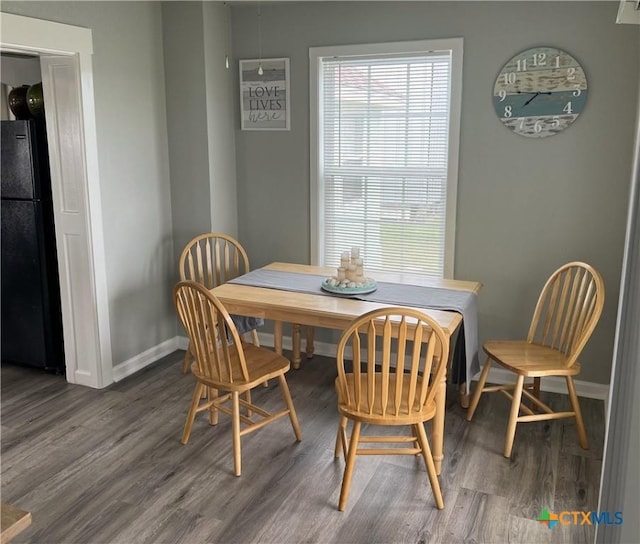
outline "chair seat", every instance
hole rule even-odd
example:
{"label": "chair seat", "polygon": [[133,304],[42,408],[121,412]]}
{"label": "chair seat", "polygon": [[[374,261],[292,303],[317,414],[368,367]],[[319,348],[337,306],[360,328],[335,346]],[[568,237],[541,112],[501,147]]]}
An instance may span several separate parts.
{"label": "chair seat", "polygon": [[[396,376],[393,374],[389,376],[389,394],[385,414],[382,408],[382,397],[380,389],[380,374],[377,372],[374,404],[370,414],[367,398],[367,373],[360,375],[361,399],[360,410],[355,405],[355,377],[353,373],[345,375],[352,405],[347,405],[347,400],[341,393],[336,381],[336,388],[338,392],[338,411],[345,416],[363,422],[384,425],[410,425],[430,420],[435,416],[436,406],[434,401],[408,414],[407,398],[409,397],[409,377],[403,381],[399,414],[395,416],[395,406]],[[417,396],[423,381],[419,379],[416,385],[416,396]]]}
{"label": "chair seat", "polygon": [[530,377],[557,376],[572,376],[580,373],[580,364],[576,363],[569,367],[567,365],[567,356],[556,349],[523,341],[486,341],[483,346],[484,352],[499,364],[519,375]]}
{"label": "chair seat", "polygon": [[234,345],[229,348],[233,371],[233,384],[229,384],[226,379],[222,384],[218,379],[201,374],[196,362],[192,363],[191,370],[195,377],[204,384],[218,389],[243,391],[252,388],[268,379],[274,378],[288,371],[290,367],[290,360],[270,350],[250,344],[243,344],[243,350],[245,357],[249,380],[244,381],[241,371],[241,365],[237,363],[238,355]]}

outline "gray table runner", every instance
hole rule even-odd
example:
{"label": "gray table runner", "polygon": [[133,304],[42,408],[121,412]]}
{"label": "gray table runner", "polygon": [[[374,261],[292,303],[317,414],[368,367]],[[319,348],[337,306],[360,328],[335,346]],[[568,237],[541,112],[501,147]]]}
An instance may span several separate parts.
{"label": "gray table runner", "polygon": [[464,342],[459,342],[456,348],[458,358],[462,357],[464,362],[463,368],[452,369],[452,373],[457,374],[460,383],[466,380],[468,389],[470,380],[480,369],[478,357],[477,313],[477,297],[475,293],[460,290],[383,282],[378,282],[376,291],[368,294],[348,295],[338,295],[322,290],[321,285],[326,276],[262,269],[257,269],[231,280],[228,283],[306,293],[325,296],[342,296],[359,300],[392,305],[409,306],[429,309],[446,310],[459,312],[463,318],[463,330],[459,337]]}

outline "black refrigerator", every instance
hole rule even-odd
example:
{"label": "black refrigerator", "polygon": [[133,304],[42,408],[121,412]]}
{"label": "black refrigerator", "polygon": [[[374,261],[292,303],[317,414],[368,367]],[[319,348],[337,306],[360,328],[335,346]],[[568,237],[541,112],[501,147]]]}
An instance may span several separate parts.
{"label": "black refrigerator", "polygon": [[31,120],[1,121],[0,173],[1,221],[0,255],[1,279],[1,333],[1,362],[30,366],[61,373],[64,368],[64,355],[59,280],[46,132],[43,120]]}

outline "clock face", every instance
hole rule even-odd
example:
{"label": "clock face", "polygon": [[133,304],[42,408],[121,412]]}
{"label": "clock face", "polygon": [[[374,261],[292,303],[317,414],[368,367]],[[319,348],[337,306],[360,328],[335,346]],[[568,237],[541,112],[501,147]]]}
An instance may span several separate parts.
{"label": "clock face", "polygon": [[528,137],[539,138],[554,135],[571,125],[584,109],[587,96],[587,81],[584,71],[578,62],[567,52],[553,47],[537,47],[523,51],[507,62],[498,75],[494,87],[493,102],[496,113],[504,125],[518,134]]}

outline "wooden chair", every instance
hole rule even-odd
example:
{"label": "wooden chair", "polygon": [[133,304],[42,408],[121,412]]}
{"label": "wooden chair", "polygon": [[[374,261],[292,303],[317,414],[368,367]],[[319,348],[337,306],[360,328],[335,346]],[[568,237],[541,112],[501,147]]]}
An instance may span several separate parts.
{"label": "wooden chair", "polygon": [[[249,260],[246,252],[239,242],[232,237],[221,233],[212,232],[199,235],[187,243],[182,252],[179,263],[180,281],[190,280],[198,282],[208,289],[213,288],[250,271]],[[193,357],[191,345],[186,351],[182,369],[185,374]],[[257,330],[253,329],[250,333],[254,345],[260,346]]]}
{"label": "wooden chair", "polygon": [[[337,379],[338,407],[341,417],[335,448],[335,457],[345,454],[346,462],[338,508],[344,512],[349,492],[356,455],[422,455],[437,507],[442,510],[444,505],[433,459],[423,423],[434,418],[436,412],[435,397],[437,385],[442,381],[448,358],[449,340],[438,324],[425,314],[410,308],[391,307],[369,312],[354,320],[342,335],[337,348]],[[362,423],[373,425],[411,427],[412,434],[399,436],[361,436]],[[407,444],[411,447],[375,448],[358,448],[361,443],[389,444],[394,442]],[[352,352],[352,372],[345,371],[345,353],[348,346]],[[348,420],[354,421],[350,439],[346,429]]]}
{"label": "wooden chair", "polygon": [[[237,477],[241,475],[241,437],[285,416],[289,416],[297,441],[301,441],[301,432],[285,376],[291,365],[287,359],[270,350],[244,343],[238,332],[232,319],[220,301],[202,284],[192,281],[181,281],[174,288],[174,299],[178,315],[189,337],[195,360],[191,366],[191,371],[196,380],[196,384],[184,429],[182,443],[187,444],[196,414],[202,411],[208,411],[210,425],[218,424],[218,410],[232,417],[234,463],[234,472]],[[240,394],[247,392],[271,378],[278,378],[287,409],[272,414],[240,398]],[[208,390],[208,399],[201,400],[202,392]],[[240,404],[247,409],[246,415],[240,413]],[[250,416],[256,414],[262,418],[255,422]],[[229,391],[220,397],[219,391]],[[241,423],[247,424],[242,430]]]}
{"label": "wooden chair", "polygon": [[[487,341],[483,346],[487,358],[468,408],[467,421],[472,419],[482,393],[499,391],[512,401],[504,449],[504,457],[511,457],[517,423],[574,417],[581,447],[587,450],[588,442],[573,379],[582,370],[577,359],[590,337],[600,317],[604,302],[604,285],[601,275],[590,265],[579,262],[571,262],[561,267],[548,279],[541,292],[534,312],[527,339],[519,341]],[[573,411],[555,412],[539,399],[541,377],[564,375]],[[517,375],[516,384],[485,387],[492,360]],[[521,402],[523,394],[538,413]],[[534,378],[531,383],[524,384],[525,378]]]}

